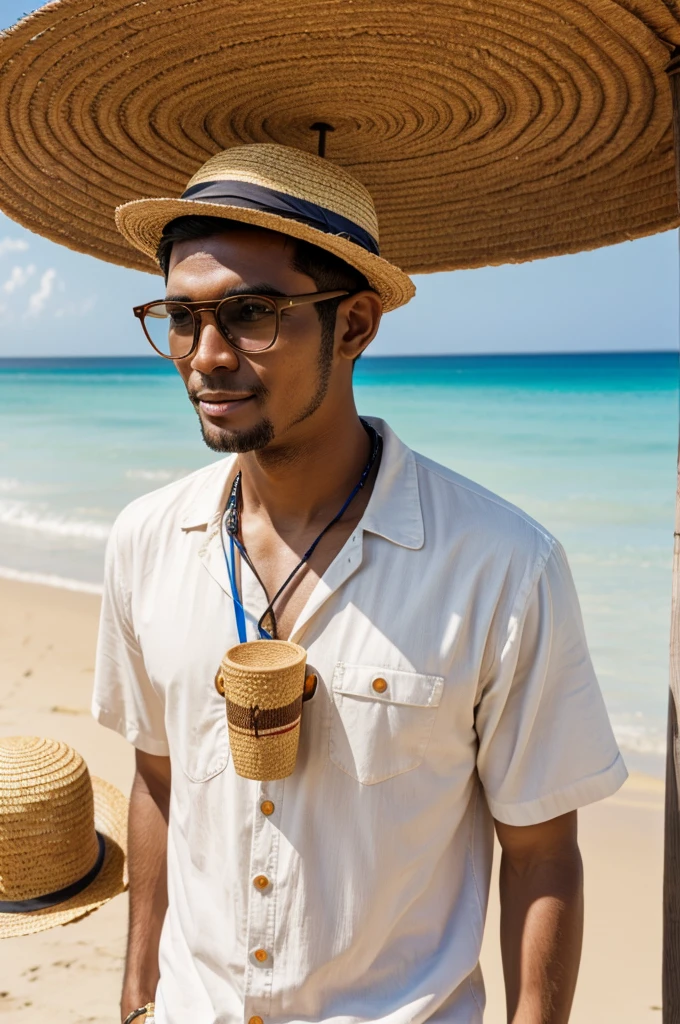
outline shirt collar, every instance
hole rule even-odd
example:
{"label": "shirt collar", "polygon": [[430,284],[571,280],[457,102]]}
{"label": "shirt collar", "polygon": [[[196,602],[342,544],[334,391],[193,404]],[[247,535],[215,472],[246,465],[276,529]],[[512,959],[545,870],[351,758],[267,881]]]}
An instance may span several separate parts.
{"label": "shirt collar", "polygon": [[180,518],[181,529],[187,530],[204,527],[210,524],[223,513],[227,500],[227,491],[232,482],[236,459],[234,454],[216,463],[205,472],[205,477],[191,497]]}
{"label": "shirt collar", "polygon": [[373,533],[401,546],[412,549],[422,548],[424,541],[424,527],[420,499],[415,455],[397,436],[383,420],[372,417],[364,417],[383,437],[383,450],[380,467],[371,497],[360,525],[364,531]]}
{"label": "shirt collar", "polygon": [[[372,417],[365,417],[383,437],[383,449],[380,467],[371,497],[361,522],[362,530],[382,537],[398,545],[412,549],[420,549],[424,542],[424,529],[418,483],[416,460],[414,454],[397,436],[383,420]],[[220,518],[227,500],[227,492],[232,480],[235,455],[216,463],[218,468],[208,472],[181,517],[181,528],[187,530],[209,525]]]}

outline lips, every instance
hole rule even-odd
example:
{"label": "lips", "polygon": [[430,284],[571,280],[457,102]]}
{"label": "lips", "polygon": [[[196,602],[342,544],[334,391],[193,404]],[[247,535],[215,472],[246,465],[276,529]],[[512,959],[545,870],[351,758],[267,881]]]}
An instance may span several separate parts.
{"label": "lips", "polygon": [[223,393],[208,394],[204,393],[196,397],[200,409],[208,416],[215,418],[223,417],[242,408],[255,397],[252,394],[242,395]]}

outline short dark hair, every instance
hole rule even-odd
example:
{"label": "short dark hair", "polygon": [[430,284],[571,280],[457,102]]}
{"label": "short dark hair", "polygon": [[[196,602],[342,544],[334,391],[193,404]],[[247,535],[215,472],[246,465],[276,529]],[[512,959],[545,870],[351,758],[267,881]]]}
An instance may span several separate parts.
{"label": "short dark hair", "polygon": [[[352,293],[372,288],[363,275],[349,264],[326,250],[307,241],[291,238],[294,245],[291,260],[291,268],[310,277],[314,282],[318,291],[345,290]],[[256,226],[224,218],[208,216],[188,215],[173,220],[166,225],[157,249],[157,260],[167,280],[172,247],[175,242],[193,240],[212,236],[234,230],[264,230]],[[334,330],[338,305],[341,298],[315,304],[323,334],[327,338]]]}

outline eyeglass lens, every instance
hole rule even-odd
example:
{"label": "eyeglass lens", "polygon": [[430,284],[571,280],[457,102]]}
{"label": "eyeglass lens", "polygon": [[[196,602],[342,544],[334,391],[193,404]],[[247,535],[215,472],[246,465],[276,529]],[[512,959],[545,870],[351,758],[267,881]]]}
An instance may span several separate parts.
{"label": "eyeglass lens", "polygon": [[[249,296],[235,296],[222,302],[215,313],[219,327],[226,338],[235,348],[248,352],[262,351],[270,346],[275,338],[277,321],[276,306],[265,297]],[[181,303],[171,302],[158,302],[147,308],[144,318],[144,328],[150,341],[159,352],[174,359],[182,358],[188,355],[193,347],[194,333],[194,314],[190,308]]]}

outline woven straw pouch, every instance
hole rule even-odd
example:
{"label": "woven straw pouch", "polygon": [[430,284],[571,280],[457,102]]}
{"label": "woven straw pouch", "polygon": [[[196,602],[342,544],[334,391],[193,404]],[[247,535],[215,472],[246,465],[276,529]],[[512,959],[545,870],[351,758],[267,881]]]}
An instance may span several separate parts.
{"label": "woven straw pouch", "polygon": [[305,683],[306,651],[300,646],[285,641],[261,640],[237,645],[224,654],[217,680],[225,694],[227,720],[232,757],[237,774],[248,779],[267,781],[285,778],[295,770]]}

